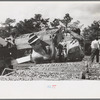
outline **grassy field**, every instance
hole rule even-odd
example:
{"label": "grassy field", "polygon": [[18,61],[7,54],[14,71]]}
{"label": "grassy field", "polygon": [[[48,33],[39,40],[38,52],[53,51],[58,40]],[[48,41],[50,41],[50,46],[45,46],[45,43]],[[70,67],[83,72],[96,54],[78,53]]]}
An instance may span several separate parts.
{"label": "grassy field", "polygon": [[86,79],[95,80],[99,80],[100,78],[100,68],[99,64],[98,64],[94,62],[94,64],[89,68],[89,72],[87,74],[86,70],[86,66],[89,61],[89,57],[86,57],[82,60],[84,61],[78,62],[71,62],[59,63],[55,63],[39,64],[35,64],[31,63],[23,64],[15,66],[14,67],[15,70],[7,75],[1,76],[0,75],[0,80],[4,81],[8,80],[6,81],[17,81],[22,80],[26,81],[39,80],[43,80],[56,81],[60,80],[58,81],[65,80],[82,80],[82,74],[85,72]]}

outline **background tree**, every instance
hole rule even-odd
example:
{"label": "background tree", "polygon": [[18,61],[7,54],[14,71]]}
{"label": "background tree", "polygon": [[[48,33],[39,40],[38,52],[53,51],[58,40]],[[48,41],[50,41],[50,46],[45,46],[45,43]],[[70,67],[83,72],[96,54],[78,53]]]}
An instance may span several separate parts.
{"label": "background tree", "polygon": [[67,28],[67,25],[74,19],[68,14],[69,13],[65,14],[64,18],[61,20],[65,25]]}
{"label": "background tree", "polygon": [[15,23],[15,19],[13,19],[7,18],[4,23],[1,23],[2,27],[1,25],[0,32],[0,36],[3,37],[7,37],[11,35],[11,30],[15,27],[11,24]]}
{"label": "background tree", "polygon": [[62,18],[64,19],[56,19],[56,17],[53,21],[52,23],[51,21],[51,26],[55,28],[61,23],[59,23],[60,21],[67,27],[70,22],[71,22],[73,18],[67,13],[68,14],[64,14],[66,15]]}
{"label": "background tree", "polygon": [[83,34],[83,35],[85,39],[85,41],[92,41],[92,40],[96,38],[94,37],[100,37],[100,25],[99,21],[93,21],[93,23],[89,26],[85,28],[84,27]]}
{"label": "background tree", "polygon": [[55,28],[57,28],[57,27],[59,24],[59,19],[56,19],[56,18],[52,21],[54,22],[50,22],[51,26]]}
{"label": "background tree", "polygon": [[41,17],[43,16],[40,14],[35,14],[34,18],[26,19],[23,20],[25,21],[21,21],[15,25],[15,27],[17,31],[16,32],[18,33],[15,33],[19,35],[18,36],[22,34],[25,34],[35,32],[41,31],[43,26],[45,27],[43,28],[48,28],[48,26],[49,18],[45,19]]}
{"label": "background tree", "polygon": [[7,18],[4,23],[1,24],[4,25],[7,32],[10,33],[12,28],[14,27],[12,25],[15,21],[15,19],[13,19]]}

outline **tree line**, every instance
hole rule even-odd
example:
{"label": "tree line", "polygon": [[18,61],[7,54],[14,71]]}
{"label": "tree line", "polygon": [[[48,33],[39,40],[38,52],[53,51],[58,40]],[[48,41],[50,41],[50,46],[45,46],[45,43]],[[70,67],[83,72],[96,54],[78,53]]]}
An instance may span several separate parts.
{"label": "tree line", "polygon": [[[71,21],[74,19],[70,16],[71,15],[67,13],[67,15],[66,13],[62,19],[58,19],[56,18],[51,22],[50,23],[50,18],[44,18],[43,19],[42,14],[35,14],[33,18],[27,19],[22,20],[24,21],[20,21],[14,25],[13,24],[17,21],[14,19],[8,18],[4,21],[6,22],[1,23],[0,32],[0,37],[4,37],[3,38],[11,36],[9,35],[14,35],[12,36],[17,37],[24,34],[35,32],[41,31],[43,28],[48,29],[50,29],[50,26],[52,26],[52,28],[57,28],[58,24],[59,26],[60,20],[67,28],[70,22],[71,24]],[[100,21],[93,21],[93,22],[90,26],[86,27],[82,30],[82,34],[85,40],[85,41],[89,41],[91,42],[96,36],[100,37]],[[79,24],[80,22],[81,21],[76,21],[76,24]]]}
{"label": "tree line", "polygon": [[[64,22],[63,23],[67,26],[68,23],[71,22],[72,19],[69,14],[65,14],[64,18],[63,19],[57,19],[55,18],[52,22],[48,21],[51,19],[47,18],[45,18],[47,19],[43,18],[41,14],[34,14],[36,15],[32,18],[28,19],[24,19],[24,21],[20,21],[13,26],[13,23],[17,22],[16,21],[15,19],[7,18],[4,23],[1,23],[0,32],[0,36],[3,37],[7,37],[11,35],[15,36],[16,37],[21,35],[24,34],[35,32],[41,31],[42,29],[43,28],[50,29],[50,26],[51,24],[52,28],[56,28],[59,24],[59,22],[60,20]],[[50,25],[48,24],[50,23]]]}

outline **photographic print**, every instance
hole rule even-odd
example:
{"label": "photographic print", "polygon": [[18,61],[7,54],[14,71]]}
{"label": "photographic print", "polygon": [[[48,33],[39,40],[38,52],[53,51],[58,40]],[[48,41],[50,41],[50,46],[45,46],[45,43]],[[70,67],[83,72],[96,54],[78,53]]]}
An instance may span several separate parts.
{"label": "photographic print", "polygon": [[65,80],[63,81],[70,80],[100,80],[100,61],[99,57],[100,53],[99,54],[100,48],[100,15],[99,11],[100,7],[100,2],[75,2],[62,1],[64,2],[58,1],[40,2],[32,1],[28,2],[22,1],[24,2],[15,1],[17,2],[0,2],[0,81],[38,81],[36,80],[43,81],[60,81]]}
{"label": "photographic print", "polygon": [[32,99],[36,98],[41,99],[69,99],[69,98],[73,99],[96,98],[100,98],[100,66],[100,7],[100,1],[0,1],[0,91],[1,89],[0,95],[0,99]]}

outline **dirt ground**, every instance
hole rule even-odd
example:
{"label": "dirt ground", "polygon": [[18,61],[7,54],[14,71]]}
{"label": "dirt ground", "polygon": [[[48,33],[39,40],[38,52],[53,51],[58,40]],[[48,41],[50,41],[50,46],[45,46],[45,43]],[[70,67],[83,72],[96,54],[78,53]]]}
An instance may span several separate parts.
{"label": "dirt ground", "polygon": [[88,73],[86,68],[88,61],[89,63],[89,56],[87,56],[82,60],[84,61],[78,62],[73,62],[57,63],[52,63],[42,64],[38,64],[28,63],[15,66],[14,65],[14,70],[11,72],[5,75],[1,76],[0,75],[0,80],[3,81],[19,81],[24,80],[24,81],[41,80],[57,81],[66,80],[82,80],[82,76],[84,72],[85,73],[84,76],[85,74],[85,79],[88,80],[99,80],[100,78],[100,64],[99,64],[94,61],[94,64],[90,67],[88,69]]}

